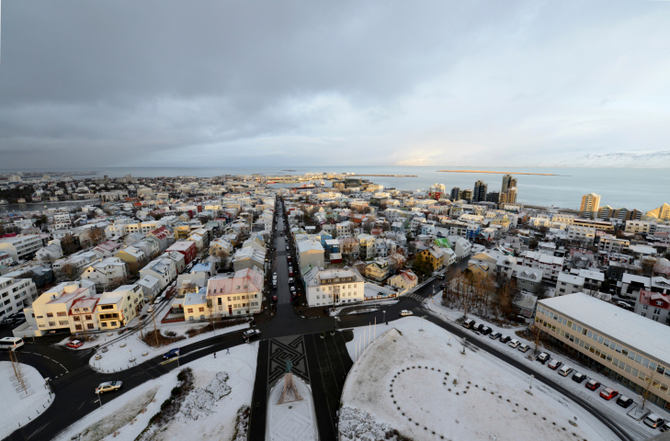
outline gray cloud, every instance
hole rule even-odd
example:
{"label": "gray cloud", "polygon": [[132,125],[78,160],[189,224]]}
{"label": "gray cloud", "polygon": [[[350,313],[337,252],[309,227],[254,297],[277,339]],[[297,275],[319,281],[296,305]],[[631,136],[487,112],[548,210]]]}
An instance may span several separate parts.
{"label": "gray cloud", "polygon": [[142,1],[77,1],[59,2],[4,2],[0,83],[0,168],[91,167],[102,165],[277,165],[406,163],[456,165],[495,164],[525,165],[569,158],[581,152],[667,149],[670,58],[667,4],[659,2],[412,2],[322,2]]}

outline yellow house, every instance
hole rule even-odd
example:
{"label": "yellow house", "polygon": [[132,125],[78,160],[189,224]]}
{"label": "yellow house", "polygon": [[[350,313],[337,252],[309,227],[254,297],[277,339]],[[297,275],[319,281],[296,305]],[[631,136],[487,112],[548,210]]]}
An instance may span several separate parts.
{"label": "yellow house", "polygon": [[95,313],[98,318],[99,326],[101,330],[110,329],[114,329],[126,326],[132,320],[137,316],[143,304],[143,292],[140,285],[137,284],[133,285],[125,285],[120,287],[115,291],[103,293],[96,307]]}
{"label": "yellow house", "polygon": [[429,263],[432,271],[435,271],[443,266],[443,256],[444,252],[440,249],[436,247],[431,247],[420,252],[418,255],[422,257],[425,261]]}

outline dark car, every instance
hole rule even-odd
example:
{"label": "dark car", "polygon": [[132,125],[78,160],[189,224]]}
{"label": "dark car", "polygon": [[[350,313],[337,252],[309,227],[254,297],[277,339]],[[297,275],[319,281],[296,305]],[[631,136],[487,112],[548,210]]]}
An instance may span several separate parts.
{"label": "dark car", "polygon": [[485,325],[481,323],[479,323],[470,328],[474,331],[478,331],[481,332]]}
{"label": "dark car", "polygon": [[491,333],[492,331],[492,329],[488,326],[482,326],[479,331],[484,335],[487,335]]}
{"label": "dark car", "polygon": [[577,372],[572,376],[572,380],[578,383],[580,383],[587,379],[587,376],[584,374]]}
{"label": "dark car", "polygon": [[489,336],[490,339],[495,340],[501,337],[502,334],[499,332],[493,332],[495,333],[491,333]]}
{"label": "dark car", "polygon": [[594,391],[600,387],[601,385],[601,383],[593,379],[586,381],[585,387],[589,389],[590,390]]}
{"label": "dark car", "polygon": [[439,274],[437,278],[440,280],[444,280],[445,278],[445,274]]}
{"label": "dark car", "polygon": [[542,352],[535,359],[543,364],[545,364],[550,358],[549,354]]}
{"label": "dark car", "polygon": [[624,408],[628,408],[633,402],[633,399],[624,395],[621,395],[617,398],[616,403]]}
{"label": "dark car", "polygon": [[278,296],[276,295],[272,295],[274,296],[272,298],[273,302],[277,302],[278,300]]}
{"label": "dark car", "polygon": [[500,337],[500,341],[503,343],[506,343],[510,341],[511,339],[512,338],[508,335],[504,335]]}
{"label": "dark car", "polygon": [[169,351],[163,355],[163,359],[167,360],[172,358],[177,357],[180,355],[180,349],[178,348],[176,348]]}

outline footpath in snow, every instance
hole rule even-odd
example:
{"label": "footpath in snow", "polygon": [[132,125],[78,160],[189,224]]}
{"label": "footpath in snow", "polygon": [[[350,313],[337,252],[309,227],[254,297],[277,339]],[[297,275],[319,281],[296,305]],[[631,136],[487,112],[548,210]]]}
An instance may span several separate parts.
{"label": "footpath in snow", "polygon": [[[392,327],[378,326],[375,332],[371,327],[355,329],[355,339],[347,344],[352,358],[358,357],[346,381],[343,392],[339,426],[342,440],[375,439],[381,433],[393,439],[392,429],[396,429],[401,435],[416,440],[438,440],[445,439],[469,441],[474,439],[517,440],[586,440],[592,441],[617,439],[609,429],[589,413],[566,398],[546,387],[533,387],[529,394],[529,377],[482,351],[464,348],[461,340],[439,327],[417,317],[408,317],[394,322]],[[366,412],[371,418],[364,418]]]}
{"label": "footpath in snow", "polygon": [[[223,328],[219,328],[214,331],[207,332],[188,338],[188,330],[205,327],[209,323],[195,323],[181,322],[177,323],[160,324],[157,328],[163,335],[172,335],[176,337],[183,337],[183,339],[170,344],[158,347],[147,345],[142,339],[142,332],[129,333],[124,337],[116,332],[99,335],[97,339],[84,344],[79,350],[83,350],[92,347],[101,346],[89,360],[90,366],[97,371],[106,373],[115,372],[131,368],[151,358],[162,355],[171,349],[180,347],[217,336],[249,328],[248,323]],[[153,332],[153,327],[149,326],[144,332]],[[70,337],[60,343],[64,345],[70,342]]]}
{"label": "footpath in snow", "polygon": [[[114,396],[114,392],[102,394],[102,407],[94,411],[59,434],[55,439],[59,441],[133,440],[142,434],[142,439],[151,439],[165,441],[179,441],[187,439],[207,440],[246,440],[246,423],[254,385],[258,342],[231,348],[230,354],[219,353],[216,358],[209,356],[187,364],[155,380],[150,381],[122,395]],[[162,403],[169,399],[173,388],[178,385],[177,376],[180,370],[191,367],[194,377],[194,387],[185,398],[176,414],[171,416],[167,425],[157,428],[149,425],[149,420],[160,410]]]}
{"label": "footpath in snow", "polygon": [[48,408],[53,401],[53,397],[47,388],[45,380],[34,367],[24,364],[7,362],[3,361],[0,365],[0,409],[0,439],[3,439],[22,426],[28,424]]}

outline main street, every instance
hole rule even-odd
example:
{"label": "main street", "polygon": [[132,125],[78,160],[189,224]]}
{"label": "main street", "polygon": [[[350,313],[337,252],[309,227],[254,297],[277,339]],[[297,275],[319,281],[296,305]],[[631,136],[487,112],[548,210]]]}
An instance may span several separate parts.
{"label": "main street", "polygon": [[[160,357],[156,357],[130,369],[113,374],[105,374],[94,371],[87,362],[93,351],[72,352],[41,341],[35,344],[29,342],[19,353],[20,361],[35,367],[45,377],[50,377],[52,389],[56,396],[51,406],[35,420],[12,433],[7,439],[14,441],[24,440],[43,441],[51,440],[53,436],[100,406],[93,391],[98,384],[104,381],[123,380],[124,388],[117,393],[103,396],[103,402],[118,399],[130,390],[150,380],[166,374],[185,364],[243,343],[242,330],[218,335],[181,347],[181,356],[166,363]],[[283,337],[300,336],[306,339],[307,347],[314,346],[307,355],[318,362],[320,355],[312,334],[339,329],[355,328],[377,322],[398,320],[401,309],[408,309],[459,337],[468,337],[468,331],[433,314],[422,306],[423,301],[438,291],[442,280],[430,279],[410,295],[401,297],[396,304],[380,305],[378,310],[365,314],[341,315],[339,324],[333,317],[301,318],[292,304],[288,281],[286,241],[286,236],[275,235],[274,246],[277,252],[271,262],[272,270],[278,273],[277,308],[273,318],[256,326],[261,330],[261,355],[268,341],[275,341]],[[537,380],[553,388],[591,412],[607,425],[625,441],[635,439],[628,430],[609,415],[582,399],[549,376],[539,374],[495,347],[469,338],[469,344],[476,346],[529,375],[533,374]],[[331,401],[331,397],[338,397],[344,380],[334,376],[332,382],[314,378],[323,392],[324,407],[333,407],[332,411],[318,409],[319,431],[322,439],[333,439],[336,432],[334,421],[337,408]],[[447,280],[460,273],[468,261],[462,261],[448,271]],[[341,367],[335,367],[336,371],[347,373],[350,365],[341,357]],[[284,220],[279,216],[275,232],[284,230]],[[266,394],[254,392],[254,398],[267,399]],[[1,353],[0,360],[8,360],[7,354]],[[253,439],[262,439],[262,433],[256,435]],[[261,360],[266,368],[268,360]],[[330,345],[331,352],[337,347]],[[278,213],[284,211],[280,205]],[[271,302],[272,291],[268,296]],[[339,341],[340,348],[344,341]]]}

